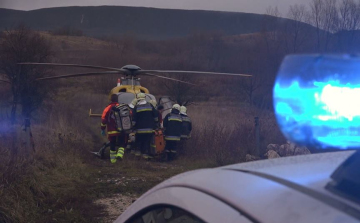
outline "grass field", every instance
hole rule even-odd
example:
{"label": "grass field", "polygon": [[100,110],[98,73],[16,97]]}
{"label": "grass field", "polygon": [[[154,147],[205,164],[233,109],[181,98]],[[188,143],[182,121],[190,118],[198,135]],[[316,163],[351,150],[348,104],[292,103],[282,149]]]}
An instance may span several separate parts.
{"label": "grass field", "polygon": [[[176,161],[169,163],[139,161],[130,156],[126,156],[125,160],[114,165],[110,164],[109,160],[101,160],[92,155],[89,151],[97,151],[107,139],[100,135],[100,120],[88,117],[89,108],[95,113],[100,113],[107,104],[108,97],[107,92],[116,84],[117,76],[109,76],[108,78],[100,77],[68,79],[56,82],[52,97],[47,99],[41,108],[33,114],[32,127],[36,151],[32,151],[25,142],[24,133],[21,129],[21,120],[13,126],[9,124],[9,88],[0,88],[0,198],[0,222],[106,222],[124,210],[109,213],[104,204],[109,199],[120,196],[127,196],[130,200],[135,199],[155,185],[179,173],[190,170],[213,167],[245,161],[245,155],[255,153],[255,136],[254,117],[258,116],[260,120],[261,155],[265,153],[266,145],[270,143],[281,143],[285,140],[280,133],[271,110],[249,104],[243,94],[236,90],[238,81],[224,81],[218,78],[201,80],[194,78],[203,86],[202,94],[194,97],[195,104],[188,107],[189,115],[192,119],[194,127],[191,139],[185,143],[184,150]],[[57,53],[56,62],[96,64],[108,66],[122,66],[134,58],[134,63],[151,67],[156,65],[160,68],[168,68],[171,64],[163,65],[180,58],[162,61],[164,46],[156,53],[156,47],[142,43],[142,48],[147,47],[148,53],[139,55],[139,46],[133,46],[134,51],[125,57],[117,50],[111,50],[115,43],[83,37],[65,37],[53,36],[44,33],[51,40]],[[142,83],[158,96],[166,93],[161,82],[144,78]],[[78,72],[76,70],[65,69],[54,71],[58,74]],[[180,64],[187,62],[176,61],[173,69],[187,67]]]}

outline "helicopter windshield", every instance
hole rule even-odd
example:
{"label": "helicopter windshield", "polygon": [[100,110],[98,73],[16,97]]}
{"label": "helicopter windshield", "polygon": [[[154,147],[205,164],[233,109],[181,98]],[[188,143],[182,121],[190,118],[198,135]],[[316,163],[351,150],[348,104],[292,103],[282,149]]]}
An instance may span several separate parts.
{"label": "helicopter windshield", "polygon": [[[118,92],[118,103],[130,104],[133,100],[135,98],[135,94],[133,93],[124,92],[120,92],[119,94]],[[146,98],[145,98],[148,103],[150,100],[154,100],[156,101],[155,97],[153,95],[149,94],[145,94],[146,96]]]}
{"label": "helicopter windshield", "polygon": [[130,104],[133,100],[135,97],[136,96],[132,93],[120,92],[118,95],[118,103]]}

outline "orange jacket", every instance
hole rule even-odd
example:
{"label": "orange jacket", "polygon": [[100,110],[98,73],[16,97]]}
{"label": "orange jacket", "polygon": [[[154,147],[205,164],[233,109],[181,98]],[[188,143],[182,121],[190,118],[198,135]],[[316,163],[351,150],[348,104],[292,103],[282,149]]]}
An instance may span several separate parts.
{"label": "orange jacket", "polygon": [[102,114],[101,129],[104,130],[107,126],[107,133],[109,137],[112,136],[116,136],[121,134],[118,130],[117,132],[115,118],[112,111],[112,107],[119,105],[117,102],[112,102],[105,108]]}

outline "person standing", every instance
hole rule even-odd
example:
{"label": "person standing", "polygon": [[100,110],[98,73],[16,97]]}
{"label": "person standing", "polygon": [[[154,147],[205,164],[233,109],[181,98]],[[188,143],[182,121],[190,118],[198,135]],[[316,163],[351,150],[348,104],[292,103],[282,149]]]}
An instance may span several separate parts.
{"label": "person standing", "polygon": [[163,124],[165,131],[165,133],[164,131],[166,143],[165,152],[169,155],[167,156],[168,160],[172,160],[175,156],[177,152],[177,143],[180,141],[181,137],[182,123],[182,119],[180,115],[180,105],[176,104],[174,104],[170,113],[166,115],[164,119]]}
{"label": "person standing", "polygon": [[182,120],[182,127],[181,136],[181,140],[185,139],[189,139],[190,138],[190,134],[192,130],[192,123],[190,118],[188,117],[187,112],[187,108],[185,106],[181,106],[180,109],[180,113]]}
{"label": "person standing", "polygon": [[[118,97],[116,94],[112,94],[114,95],[111,95],[111,102],[104,110],[102,114],[101,129],[101,135],[106,136],[105,128],[107,131],[107,135],[110,142],[110,159],[111,163],[116,163],[116,159],[122,159],[124,154],[124,147],[126,146],[127,138],[127,134],[120,132],[117,127],[114,113],[113,108],[114,107],[120,104],[118,102]],[[116,147],[118,143],[119,147],[118,151],[116,151]]]}
{"label": "person standing", "polygon": [[158,120],[158,113],[154,107],[150,103],[145,100],[145,93],[138,93],[137,96],[138,101],[136,105],[133,110],[133,119],[134,127],[136,131],[136,137],[137,150],[135,153],[136,156],[142,156],[146,159],[151,159],[152,157],[150,154],[150,145],[152,137],[157,126]]}

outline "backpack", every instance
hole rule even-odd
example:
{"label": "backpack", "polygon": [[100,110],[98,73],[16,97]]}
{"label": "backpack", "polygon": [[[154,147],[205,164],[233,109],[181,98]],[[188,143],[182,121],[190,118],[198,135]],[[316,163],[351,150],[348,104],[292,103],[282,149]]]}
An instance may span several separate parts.
{"label": "backpack", "polygon": [[132,129],[132,119],[131,115],[130,108],[127,104],[119,104],[121,105],[114,106],[112,109],[114,114],[116,127],[117,131],[121,132],[130,133]]}

